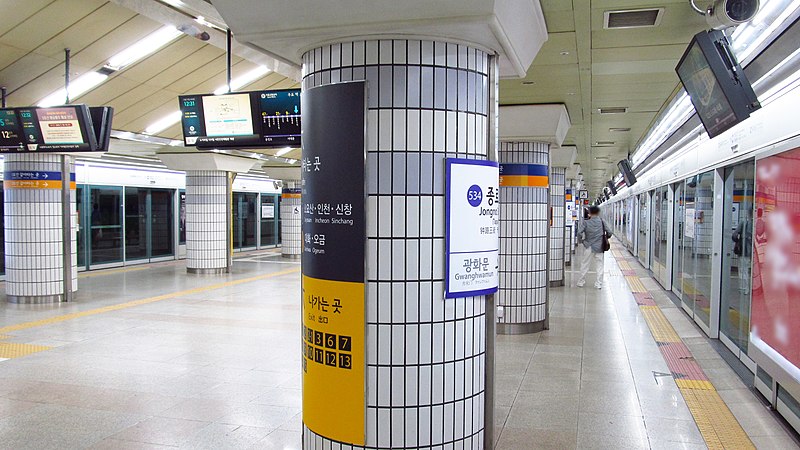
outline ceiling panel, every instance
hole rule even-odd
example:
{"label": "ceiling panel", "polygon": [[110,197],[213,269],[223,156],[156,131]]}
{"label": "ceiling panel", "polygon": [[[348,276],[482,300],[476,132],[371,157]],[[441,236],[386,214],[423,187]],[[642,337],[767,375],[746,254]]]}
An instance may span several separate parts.
{"label": "ceiling panel", "polygon": [[3,7],[6,12],[4,19],[12,18],[15,20],[4,20],[0,21],[0,36],[1,36],[44,8],[56,1],[54,0],[3,0]]}
{"label": "ceiling panel", "polygon": [[[67,26],[71,26],[104,5],[105,0],[58,0],[23,20],[18,22],[18,25],[4,33],[1,38],[3,42],[16,47],[28,50],[32,50],[43,44],[57,35]],[[4,14],[4,21],[9,19],[8,15]]]}

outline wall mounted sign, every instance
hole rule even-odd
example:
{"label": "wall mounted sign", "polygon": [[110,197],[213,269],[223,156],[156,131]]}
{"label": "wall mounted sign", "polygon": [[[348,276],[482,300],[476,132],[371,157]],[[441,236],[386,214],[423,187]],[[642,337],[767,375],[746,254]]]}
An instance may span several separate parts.
{"label": "wall mounted sign", "polygon": [[[13,189],[61,189],[63,185],[61,172],[41,171],[5,171],[3,184],[4,188]],[[76,189],[75,174],[71,172],[70,177],[70,189]]]}
{"label": "wall mounted sign", "polygon": [[[303,132],[302,191],[302,300],[303,322],[303,423],[316,434],[339,442],[361,446],[365,443],[366,402],[365,397],[365,318],[366,204],[365,170],[366,81],[329,85],[313,88],[304,93],[303,121],[308,125]],[[330,111],[338,111],[335,120],[331,118]]]}
{"label": "wall mounted sign", "polygon": [[498,290],[499,275],[499,165],[495,162],[479,160],[455,159],[446,159],[446,225],[445,262],[446,266],[445,291],[446,298],[456,298],[491,294]]}

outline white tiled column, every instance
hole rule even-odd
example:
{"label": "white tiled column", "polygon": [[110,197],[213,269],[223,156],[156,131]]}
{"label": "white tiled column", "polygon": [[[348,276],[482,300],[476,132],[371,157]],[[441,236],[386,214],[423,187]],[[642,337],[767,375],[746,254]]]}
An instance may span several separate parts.
{"label": "white tiled column", "polygon": [[[485,296],[444,300],[444,157],[488,159],[489,59],[486,53],[467,46],[440,42],[398,39],[349,42],[321,47],[305,53],[303,89],[344,81],[368,79],[368,224],[366,430],[366,449],[482,449],[484,428]],[[336,443],[304,427],[304,449],[357,448]]]}
{"label": "white tiled column", "polygon": [[[65,301],[64,265],[63,210],[61,183],[49,175],[36,177],[40,181],[15,183],[9,179],[11,172],[36,174],[61,174],[61,155],[54,154],[6,155],[4,169],[7,175],[4,191],[6,291],[8,301],[15,303],[44,303]],[[75,189],[71,189],[70,201],[68,205],[71,221],[71,252],[70,265],[72,291],[77,291],[77,222]],[[70,172],[74,177],[74,167],[70,161]]]}
{"label": "white tiled column", "polygon": [[498,305],[503,308],[503,316],[498,320],[497,331],[502,334],[532,333],[545,328],[547,316],[548,274],[549,189],[546,176],[549,166],[549,144],[538,142],[501,142],[499,155],[501,164],[515,164],[538,165],[545,169],[544,186],[500,186],[501,202],[500,289],[498,295]]}
{"label": "white tiled column", "polygon": [[230,188],[229,190],[228,172],[212,170],[186,171],[186,255],[187,271],[191,273],[224,273],[229,271],[230,236],[229,219]]}
{"label": "white tiled column", "polygon": [[565,208],[564,212],[565,220],[565,244],[564,242],[565,249],[564,254],[565,266],[571,266],[572,260],[573,237],[574,231],[574,223],[571,216],[570,204],[575,202],[573,200],[574,190],[570,181],[566,183],[565,198]]}
{"label": "white tiled column", "polygon": [[300,259],[302,250],[302,234],[301,229],[302,223],[301,219],[302,217],[301,188],[292,186],[283,189],[280,208],[282,253],[283,257],[294,259]]}
{"label": "white tiled column", "polygon": [[565,206],[565,191],[566,169],[559,167],[551,167],[550,176],[550,204],[552,212],[552,223],[550,229],[550,237],[549,258],[550,262],[549,269],[550,274],[549,278],[551,286],[560,286],[564,285],[564,232],[565,220],[564,216]]}

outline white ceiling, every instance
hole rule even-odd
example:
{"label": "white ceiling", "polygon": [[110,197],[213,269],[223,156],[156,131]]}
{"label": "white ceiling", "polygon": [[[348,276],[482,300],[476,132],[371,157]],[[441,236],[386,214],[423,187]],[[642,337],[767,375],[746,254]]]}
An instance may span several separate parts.
{"label": "white ceiling", "polygon": [[[525,80],[502,80],[500,84],[500,101],[502,105],[520,104],[565,103],[573,125],[563,145],[577,145],[578,157],[588,188],[598,193],[617,172],[616,163],[633,150],[660,110],[676,90],[679,83],[674,68],[693,35],[707,27],[704,19],[691,10],[687,0],[541,0],[550,38],[537,56]],[[648,8],[663,7],[664,13],[660,25],[649,28],[604,30],[603,19],[606,11]],[[601,115],[596,110],[602,107],[628,107],[627,114]],[[599,147],[593,145],[599,141],[614,141],[614,145]],[[631,128],[630,132],[611,132],[609,128]]]}
{"label": "white ceiling", "polygon": [[[693,35],[706,27],[704,19],[692,11],[686,0],[540,0],[550,35],[524,79],[500,81],[500,101],[503,105],[565,103],[572,125],[563,145],[575,145],[588,188],[598,192],[617,171],[615,163],[633,149],[679,84],[673,68]],[[205,0],[113,0],[4,0],[4,17],[0,24],[0,85],[9,88],[9,106],[34,104],[64,85],[63,48],[72,48],[72,78],[101,67],[115,54],[165,24],[178,16],[190,24],[198,11],[214,12]],[[211,92],[225,83],[225,52],[217,36],[209,43],[184,35],[156,53],[113,75],[103,84],[75,101],[115,107],[114,129],[141,133],[150,124],[178,108],[177,97],[181,94]],[[644,8],[664,7],[663,19],[656,28],[604,30],[603,15],[606,11]],[[278,73],[272,73],[241,89],[248,90],[296,87],[296,81]],[[233,77],[264,63],[251,49],[233,57]],[[599,115],[597,107],[628,107],[626,114]],[[178,123],[158,134],[164,138],[181,139]],[[613,141],[614,145],[599,147],[592,145],[599,141]],[[610,132],[609,128],[631,128],[630,132]],[[284,156],[299,159],[299,149]],[[153,147],[140,147],[142,152],[152,154]],[[280,71],[295,77],[288,69]],[[126,152],[136,151],[124,146]]]}

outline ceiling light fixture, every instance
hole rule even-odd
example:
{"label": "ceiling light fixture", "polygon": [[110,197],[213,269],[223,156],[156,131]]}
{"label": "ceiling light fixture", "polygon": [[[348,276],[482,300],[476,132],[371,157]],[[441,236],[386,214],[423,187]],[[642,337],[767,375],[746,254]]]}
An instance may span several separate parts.
{"label": "ceiling light fixture", "polygon": [[626,107],[603,107],[596,110],[601,114],[623,114],[627,112],[628,108]]}
{"label": "ceiling light fixture", "polygon": [[293,149],[290,147],[286,147],[276,152],[275,156],[277,156],[279,157],[284,155],[292,151]]}
{"label": "ceiling light fixture", "polygon": [[[71,101],[104,82],[109,76],[96,72],[88,72],[74,80],[70,83],[69,90],[69,97]],[[66,99],[66,89],[62,88],[42,99],[38,104],[39,107],[47,107],[64,104]]]}
{"label": "ceiling light fixture", "polygon": [[627,127],[623,128],[609,128],[609,131],[612,132],[627,132],[631,131],[631,128]]}
{"label": "ceiling light fixture", "polygon": [[[230,93],[250,84],[271,72],[266,66],[259,66],[231,80]],[[227,85],[222,85],[214,91],[214,95],[221,95],[229,92]]]}
{"label": "ceiling light fixture", "polygon": [[160,132],[172,126],[177,123],[181,120],[181,111],[177,110],[172,112],[153,123],[144,130],[144,134],[152,135]]}
{"label": "ceiling light fixture", "polygon": [[183,34],[174,26],[165,26],[150,34],[110,58],[105,66],[118,71],[152,54],[173,41]]}

